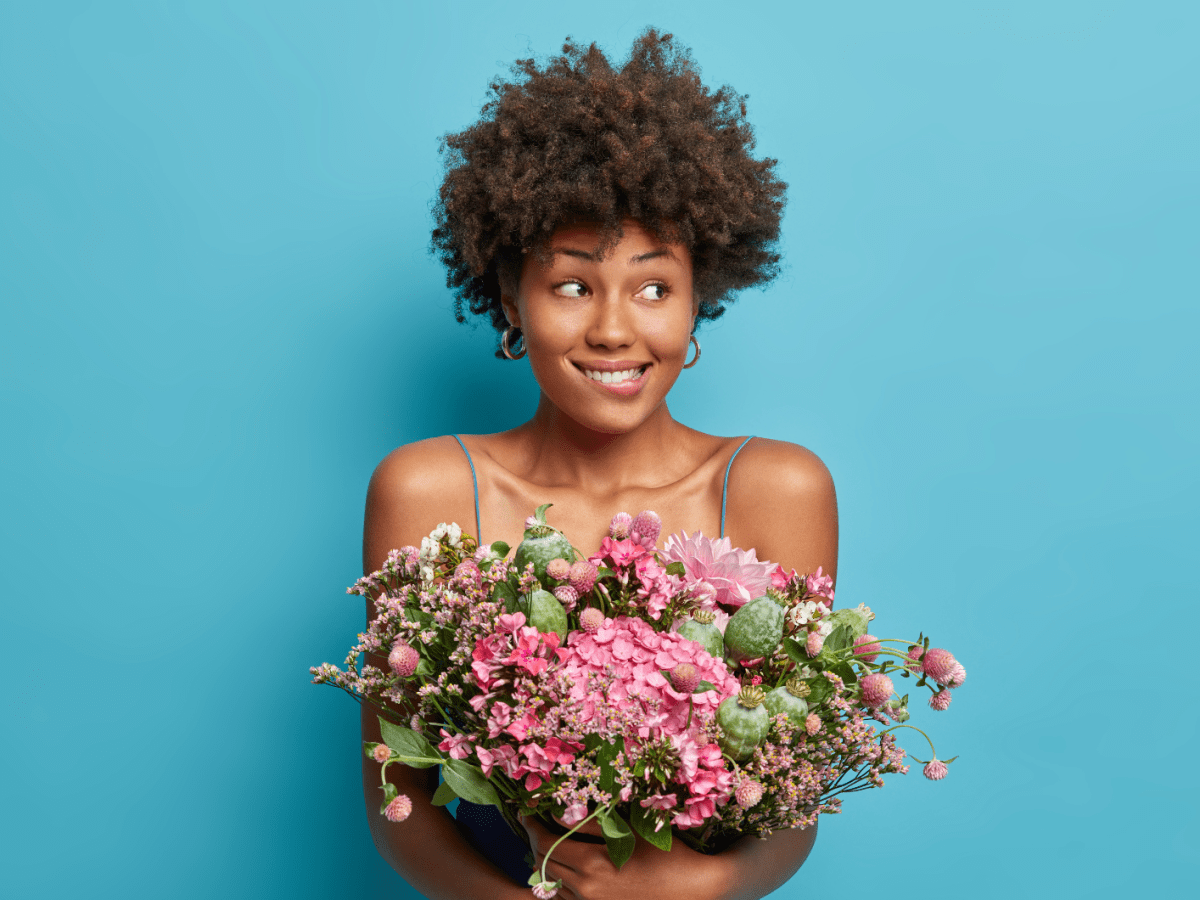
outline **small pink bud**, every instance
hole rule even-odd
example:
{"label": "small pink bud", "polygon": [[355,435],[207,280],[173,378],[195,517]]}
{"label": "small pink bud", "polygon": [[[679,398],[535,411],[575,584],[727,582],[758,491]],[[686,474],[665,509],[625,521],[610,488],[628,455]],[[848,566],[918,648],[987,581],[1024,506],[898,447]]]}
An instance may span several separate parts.
{"label": "small pink bud", "polygon": [[580,619],[580,624],[584,631],[590,634],[594,634],[600,627],[603,623],[605,618],[601,610],[594,607],[588,607],[581,612]]}
{"label": "small pink bud", "polygon": [[876,709],[884,705],[890,697],[893,691],[893,684],[889,676],[877,673],[865,676],[860,682],[863,704],[870,708]]}
{"label": "small pink bud", "polygon": [[820,729],[821,725],[821,721],[818,715],[814,713],[810,713],[806,718],[805,723],[805,730],[809,736],[815,735]]}
{"label": "small pink bud", "polygon": [[412,676],[416,669],[420,659],[419,653],[412,647],[403,641],[398,640],[394,644],[388,656],[388,663],[393,672],[400,677],[407,678]]}
{"label": "small pink bud", "polygon": [[558,888],[556,884],[551,882],[540,882],[537,884],[533,885],[531,889],[534,896],[539,900],[549,900],[557,894]]}
{"label": "small pink bud", "polygon": [[573,564],[570,569],[569,576],[571,586],[575,588],[578,595],[582,596],[590,591],[594,585],[598,572],[597,567],[586,560],[582,560]]}
{"label": "small pink bud", "polygon": [[561,585],[553,590],[554,595],[568,612],[574,609],[578,598],[576,590],[571,585]]}
{"label": "small pink bud", "polygon": [[809,657],[815,657],[820,653],[823,646],[824,638],[817,632],[810,632],[807,637],[805,647],[806,652]]}
{"label": "small pink bud", "polygon": [[933,710],[943,711],[947,709],[951,701],[951,694],[949,690],[942,690],[931,695],[929,699],[929,705]]}
{"label": "small pink bud", "polygon": [[381,743],[376,745],[372,752],[373,759],[378,763],[383,764],[390,758],[391,752],[390,748],[385,743]]}
{"label": "small pink bud", "polygon": [[612,517],[610,524],[610,535],[613,539],[622,540],[629,536],[633,519],[626,512],[620,512]]}
{"label": "small pink bud", "polygon": [[635,534],[642,540],[654,545],[661,532],[661,519],[658,514],[650,510],[644,510],[634,519],[631,525],[631,534]]}
{"label": "small pink bud", "polygon": [[867,634],[858,637],[854,639],[854,656],[858,659],[868,662],[875,662],[883,648],[876,637]]}
{"label": "small pink bud", "polygon": [[922,668],[925,674],[931,677],[940,684],[947,684],[951,679],[957,662],[949,651],[939,648],[932,648],[925,653],[922,662]]}
{"label": "small pink bud", "polygon": [[743,809],[747,809],[753,807],[761,800],[764,789],[760,782],[749,779],[742,779],[735,791],[735,798],[738,805]]}
{"label": "small pink bud", "polygon": [[565,559],[557,558],[550,561],[546,566],[546,572],[548,576],[556,580],[561,581],[567,580],[572,565]]}
{"label": "small pink bud", "polygon": [[540,527],[542,523],[533,515],[529,515],[526,519],[524,523],[525,530],[529,530]]}
{"label": "small pink bud", "polygon": [[948,766],[942,761],[935,758],[925,765],[923,769],[923,773],[925,777],[931,780],[940,780],[948,774]]}
{"label": "small pink bud", "polygon": [[401,822],[408,818],[412,810],[412,802],[408,796],[401,794],[396,797],[389,803],[385,809],[385,816],[389,821],[397,823]]}
{"label": "small pink bud", "polygon": [[685,694],[690,694],[694,692],[700,681],[699,671],[695,665],[686,662],[675,665],[670,674],[672,686],[676,691]]}

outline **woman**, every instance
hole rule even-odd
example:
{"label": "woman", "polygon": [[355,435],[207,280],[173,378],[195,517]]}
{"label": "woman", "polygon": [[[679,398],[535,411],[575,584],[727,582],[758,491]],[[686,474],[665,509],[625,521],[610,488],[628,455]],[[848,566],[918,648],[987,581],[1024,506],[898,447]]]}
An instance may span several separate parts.
{"label": "woman", "polygon": [[[448,171],[441,189],[434,239],[457,295],[460,322],[465,310],[491,317],[504,357],[528,359],[542,393],[533,419],[502,434],[436,438],[399,448],[380,464],[369,487],[364,540],[364,568],[377,569],[391,548],[416,544],[440,522],[474,523],[483,540],[519,544],[525,518],[540,503],[553,502],[549,520],[582,548],[598,546],[613,513],[654,509],[662,518],[664,534],[683,531],[721,534],[790,570],[836,572],[836,503],[830,474],[810,451],[784,442],[706,435],[673,420],[664,399],[682,370],[700,358],[695,323],[720,315],[735,291],[773,278],[784,185],[774,176],[774,160],[756,160],[742,97],[726,88],[711,93],[703,86],[687,51],[650,30],[639,38],[626,65],[614,70],[599,50],[571,44],[541,67],[531,60],[517,63],[515,80],[495,82],[479,123],[444,140]],[[668,854],[642,843],[619,873],[600,844],[568,840],[555,851],[547,874],[563,881],[564,899],[761,897],[785,882],[804,860],[815,837],[816,826],[738,842],[722,853],[706,857],[677,842]],[[395,779],[416,801],[409,821],[395,825],[370,810],[371,828],[380,852],[413,886],[431,898],[528,898],[530,889],[501,873],[514,862],[499,835],[459,827],[443,810],[421,802],[436,786],[429,771],[405,769]],[[554,837],[531,821],[526,826],[539,863]],[[378,768],[363,765],[368,807],[377,803]],[[373,713],[363,714],[364,740],[380,740]]]}

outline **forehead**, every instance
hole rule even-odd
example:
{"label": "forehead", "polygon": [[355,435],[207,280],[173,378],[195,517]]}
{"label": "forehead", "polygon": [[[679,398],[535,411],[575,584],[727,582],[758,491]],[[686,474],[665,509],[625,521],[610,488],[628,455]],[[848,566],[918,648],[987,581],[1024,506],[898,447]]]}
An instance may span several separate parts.
{"label": "forehead", "polygon": [[622,233],[615,243],[611,237],[606,241],[602,226],[592,223],[571,223],[559,227],[545,246],[551,257],[551,262],[564,258],[574,258],[598,262],[610,260],[636,262],[656,258],[672,259],[690,267],[690,256],[685,245],[664,240],[636,221],[628,220],[622,223]]}

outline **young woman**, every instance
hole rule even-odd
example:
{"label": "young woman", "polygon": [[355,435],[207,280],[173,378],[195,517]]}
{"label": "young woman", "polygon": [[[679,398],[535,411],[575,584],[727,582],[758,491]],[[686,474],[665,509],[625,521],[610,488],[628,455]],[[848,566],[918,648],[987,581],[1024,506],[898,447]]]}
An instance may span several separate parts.
{"label": "young woman", "polygon": [[[663,531],[721,534],[790,570],[836,572],[837,520],[833,481],[817,457],[801,447],[768,439],[706,435],[672,419],[665,400],[681,371],[700,360],[695,324],[720,315],[735,291],[773,278],[784,185],[774,175],[774,160],[756,160],[742,97],[727,88],[709,92],[688,55],[667,36],[650,31],[639,37],[626,64],[614,69],[598,49],[569,44],[547,63],[519,62],[514,80],[495,82],[479,123],[443,142],[447,161],[433,238],[457,295],[460,322],[467,311],[488,316],[499,333],[500,356],[527,358],[542,393],[533,419],[501,434],[439,437],[398,448],[379,465],[368,490],[363,566],[375,571],[392,548],[416,544],[441,521],[473,525],[483,541],[519,544],[525,519],[539,503],[553,502],[548,519],[582,548],[598,545],[614,512],[653,509],[662,517]],[[807,857],[816,826],[738,842],[723,852],[706,857],[677,842],[668,854],[639,841],[633,857],[618,873],[600,843],[569,840],[556,849],[548,870],[566,900],[760,898],[786,881]],[[437,785],[429,770],[404,769],[395,779],[415,800],[411,818],[399,826],[368,810],[378,850],[411,885],[431,898],[527,898],[519,849],[500,819],[456,823],[445,811],[422,802]],[[538,862],[554,837],[531,821],[526,826]],[[367,761],[363,780],[370,807],[377,802],[378,768]],[[375,716],[364,711],[363,739],[379,741]],[[736,368],[743,360],[704,360]],[[462,820],[481,814],[463,804]]]}

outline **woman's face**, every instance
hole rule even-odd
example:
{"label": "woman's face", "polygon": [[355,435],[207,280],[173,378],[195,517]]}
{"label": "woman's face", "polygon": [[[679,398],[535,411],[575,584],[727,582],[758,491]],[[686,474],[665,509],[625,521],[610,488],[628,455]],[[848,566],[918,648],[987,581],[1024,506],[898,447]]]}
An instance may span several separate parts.
{"label": "woman's face", "polygon": [[623,238],[602,259],[596,252],[600,240],[598,227],[586,224],[565,226],[556,231],[549,245],[550,257],[545,264],[530,256],[523,265],[516,297],[503,297],[507,319],[522,330],[532,370],[544,394],[557,409],[587,429],[608,434],[628,433],[660,406],[684,364],[699,302],[693,297],[691,258],[684,245],[664,243],[638,224],[629,220],[623,226]]}

